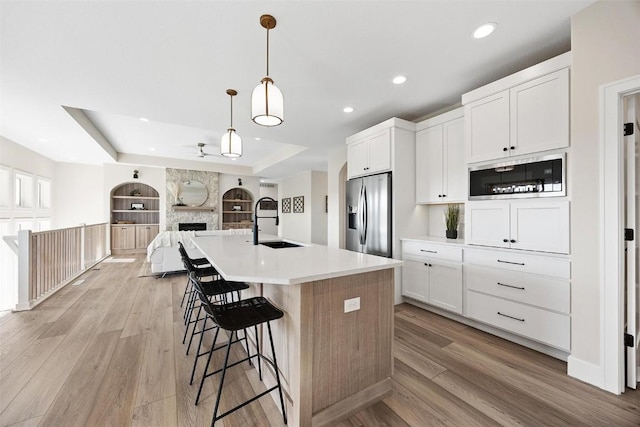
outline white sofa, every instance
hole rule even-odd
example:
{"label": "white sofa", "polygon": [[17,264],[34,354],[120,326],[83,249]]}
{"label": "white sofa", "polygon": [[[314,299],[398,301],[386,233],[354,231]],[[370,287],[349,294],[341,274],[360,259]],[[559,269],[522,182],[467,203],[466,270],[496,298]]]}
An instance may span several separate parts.
{"label": "white sofa", "polygon": [[225,231],[218,230],[214,231],[164,231],[160,232],[147,248],[147,261],[151,263],[151,271],[155,274],[163,274],[171,272],[185,271],[178,249],[178,242],[182,242],[187,252],[191,258],[199,258],[203,256],[201,252],[194,246],[191,237],[197,236],[210,235],[230,234],[230,231]]}

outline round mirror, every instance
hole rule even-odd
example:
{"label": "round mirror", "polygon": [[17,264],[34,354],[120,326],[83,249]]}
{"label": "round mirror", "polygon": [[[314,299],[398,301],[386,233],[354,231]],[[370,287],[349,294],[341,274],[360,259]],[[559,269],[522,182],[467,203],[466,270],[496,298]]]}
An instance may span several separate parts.
{"label": "round mirror", "polygon": [[206,187],[202,182],[190,180],[182,183],[180,187],[180,195],[179,197],[185,205],[194,207],[203,205],[208,198],[208,191]]}

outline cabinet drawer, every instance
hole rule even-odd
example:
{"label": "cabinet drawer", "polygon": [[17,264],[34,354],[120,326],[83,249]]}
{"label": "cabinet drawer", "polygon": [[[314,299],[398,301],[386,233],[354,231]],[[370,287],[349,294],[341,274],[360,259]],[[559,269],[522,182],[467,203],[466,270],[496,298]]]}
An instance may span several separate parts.
{"label": "cabinet drawer", "polygon": [[478,293],[473,291],[466,291],[467,316],[474,319],[545,344],[566,351],[570,351],[570,316],[551,312],[538,308],[532,307],[495,297]]}
{"label": "cabinet drawer", "polygon": [[448,246],[446,245],[440,245],[427,242],[408,241],[404,241],[402,247],[403,253],[428,257],[435,259],[440,259],[458,262],[462,262],[462,249]]}
{"label": "cabinet drawer", "polygon": [[473,265],[465,265],[464,276],[467,289],[480,292],[558,312],[570,314],[570,281],[501,269],[490,268]]}
{"label": "cabinet drawer", "polygon": [[570,260],[566,258],[548,256],[544,256],[508,251],[472,249],[465,249],[464,254],[465,260],[465,264],[472,264],[509,270],[548,276],[563,279],[570,279]]}

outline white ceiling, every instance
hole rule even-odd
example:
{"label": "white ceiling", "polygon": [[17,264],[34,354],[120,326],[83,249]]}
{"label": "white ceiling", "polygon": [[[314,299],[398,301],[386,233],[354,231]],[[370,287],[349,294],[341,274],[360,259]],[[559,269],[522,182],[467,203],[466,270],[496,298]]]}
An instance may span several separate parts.
{"label": "white ceiling", "polygon": [[[81,110],[114,148],[120,161],[170,166],[175,159],[193,160],[192,168],[249,171],[266,178],[282,178],[307,169],[326,170],[328,151],[343,145],[346,137],[393,116],[412,121],[459,102],[461,94],[570,49],[570,17],[594,1],[590,0],[520,1],[78,1],[1,1],[0,6],[0,135],[60,162],[99,163],[117,161],[65,109]],[[270,32],[270,74],[285,96],[285,122],[280,126],[266,129],[250,121],[250,93],[266,72],[266,30],[259,25],[259,17],[266,12],[277,18],[277,27]],[[230,124],[228,87],[240,92],[234,99],[234,126],[245,143],[244,156],[236,162],[217,156],[196,157],[198,142],[205,142],[207,153],[218,153],[219,139]],[[470,32],[484,22],[497,22],[498,30],[486,39],[474,40]],[[399,73],[409,77],[405,85],[393,85],[390,80]],[[341,111],[346,105],[356,108],[350,115]]]}

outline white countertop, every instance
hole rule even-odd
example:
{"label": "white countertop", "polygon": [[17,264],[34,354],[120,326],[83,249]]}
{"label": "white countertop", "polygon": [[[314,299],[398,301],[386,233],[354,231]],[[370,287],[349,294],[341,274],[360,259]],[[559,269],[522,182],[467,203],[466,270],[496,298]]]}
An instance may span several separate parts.
{"label": "white countertop", "polygon": [[[289,285],[391,268],[400,267],[404,261],[370,255],[319,245],[311,245],[293,248],[274,249],[263,245],[253,246],[252,241],[252,234],[244,235],[206,236],[192,238],[193,243],[203,253],[226,280]],[[275,236],[267,235],[260,235],[260,242],[282,240]]]}
{"label": "white countertop", "polygon": [[407,237],[403,237],[399,239],[402,241],[406,240],[411,241],[425,242],[445,244],[459,246],[467,246],[464,239],[448,239],[444,237],[434,236],[409,236]]}

